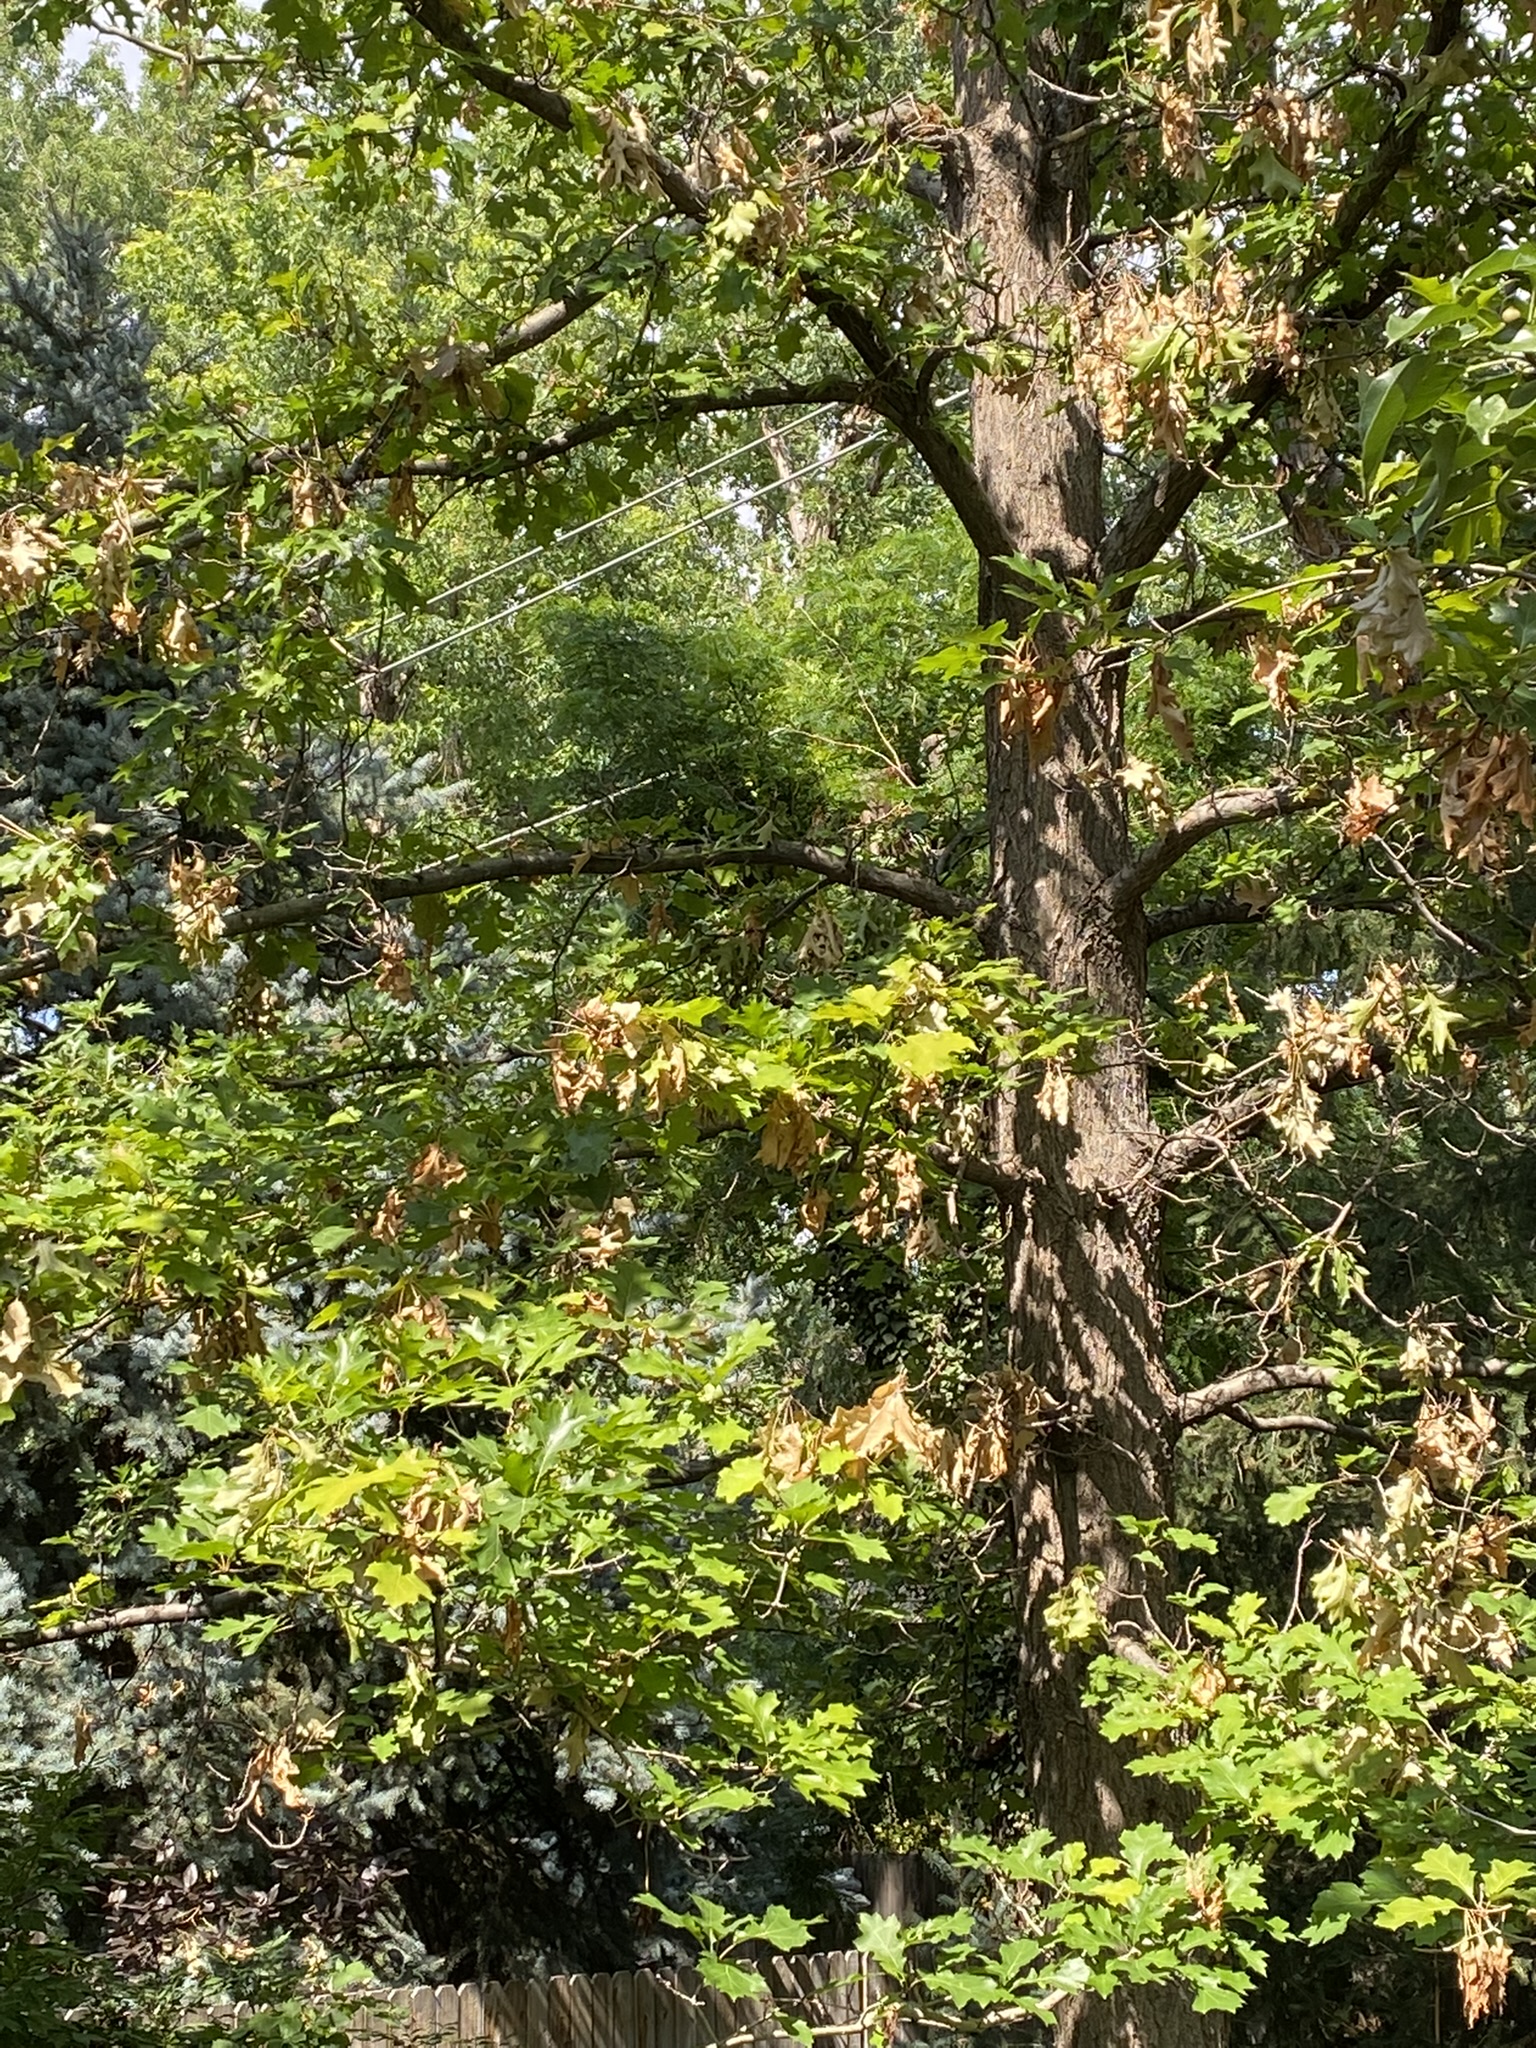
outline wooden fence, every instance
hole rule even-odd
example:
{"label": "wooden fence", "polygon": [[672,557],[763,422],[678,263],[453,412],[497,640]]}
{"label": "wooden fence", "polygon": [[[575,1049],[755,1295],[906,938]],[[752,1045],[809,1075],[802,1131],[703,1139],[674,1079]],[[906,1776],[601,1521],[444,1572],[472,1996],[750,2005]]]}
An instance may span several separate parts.
{"label": "wooden fence", "polygon": [[476,2044],[476,2048],[704,2048],[731,2043],[740,2048],[791,2048],[792,2040],[774,2018],[781,2011],[833,2032],[823,2035],[817,2048],[868,2048],[870,2010],[879,1996],[876,1967],[856,1951],[769,1959],[756,1964],[774,1996],[771,2001],[730,1998],[705,1987],[692,1969],[551,1978],[543,1982],[423,1987],[382,1993],[351,2030],[355,2048],[457,2048],[457,2044]]}

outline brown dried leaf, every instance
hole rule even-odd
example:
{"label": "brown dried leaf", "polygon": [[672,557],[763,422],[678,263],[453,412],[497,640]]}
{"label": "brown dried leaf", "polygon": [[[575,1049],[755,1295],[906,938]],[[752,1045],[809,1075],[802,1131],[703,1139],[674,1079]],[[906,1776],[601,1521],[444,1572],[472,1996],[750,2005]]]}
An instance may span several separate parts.
{"label": "brown dried leaf", "polygon": [[820,973],[841,963],[844,957],[844,944],[840,928],[830,907],[823,902],[817,908],[808,925],[796,957],[799,964],[812,973]]}
{"label": "brown dried leaf", "polygon": [[467,1177],[467,1170],[457,1156],[444,1150],[440,1144],[435,1141],[429,1143],[411,1167],[412,1185],[424,1192],[435,1192],[463,1182]]}
{"label": "brown dried leaf", "polygon": [[8,510],[0,513],[0,604],[11,606],[26,602],[39,591],[47,578],[50,560],[63,544],[44,524]]}
{"label": "brown dried leaf", "polygon": [[1158,648],[1152,655],[1150,666],[1150,708],[1163,727],[1180,758],[1185,761],[1192,760],[1194,753],[1193,733],[1187,713],[1172,688],[1170,667],[1162,651]]}
{"label": "brown dried leaf", "polygon": [[1251,642],[1254,681],[1263,691],[1270,706],[1277,714],[1288,716],[1294,711],[1294,703],[1289,686],[1289,677],[1300,661],[1289,641],[1283,637],[1255,636]]}
{"label": "brown dried leaf", "polygon": [[1038,656],[1029,640],[1023,640],[1007,652],[1002,661],[1002,678],[998,686],[999,733],[1006,739],[1026,738],[1031,766],[1040,766],[1053,751],[1056,720],[1071,679],[1070,663],[1062,656]]}
{"label": "brown dried leaf", "polygon": [[160,631],[160,644],[167,657],[173,662],[192,663],[207,659],[211,651],[185,601],[178,598]]}
{"label": "brown dried leaf", "polygon": [[765,1165],[799,1175],[805,1171],[817,1149],[818,1127],[803,1094],[797,1090],[779,1092],[770,1103],[761,1133],[759,1158]]}
{"label": "brown dried leaf", "polygon": [[1341,837],[1350,845],[1359,845],[1376,833],[1384,819],[1396,809],[1396,796],[1390,787],[1375,771],[1363,776],[1357,773],[1346,796],[1340,826]]}

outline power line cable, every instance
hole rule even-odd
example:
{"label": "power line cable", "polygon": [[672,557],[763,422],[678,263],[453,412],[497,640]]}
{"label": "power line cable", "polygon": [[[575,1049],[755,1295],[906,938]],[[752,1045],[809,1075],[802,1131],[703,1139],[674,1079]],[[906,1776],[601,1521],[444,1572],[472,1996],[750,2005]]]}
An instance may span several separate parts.
{"label": "power line cable", "polygon": [[[811,476],[882,438],[887,430],[882,426],[852,443],[657,535],[539,592],[515,600],[485,618],[466,625],[375,670],[376,677],[383,678],[486,629],[506,621],[547,600],[566,593],[611,570],[631,562],[680,537],[727,516],[806,477]],[[967,394],[958,392],[940,403],[938,411],[961,401]]]}
{"label": "power line cable", "polygon": [[[781,432],[793,432],[840,409],[839,402],[831,402],[743,444],[712,458],[690,471],[666,480],[645,493],[571,528],[559,530],[551,539],[502,562],[482,570],[422,601],[421,609],[430,609],[532,561],[551,549],[596,530],[634,510],[706,476],[710,472],[768,444]],[[373,636],[380,630],[375,626],[361,627],[347,637],[354,641]]]}

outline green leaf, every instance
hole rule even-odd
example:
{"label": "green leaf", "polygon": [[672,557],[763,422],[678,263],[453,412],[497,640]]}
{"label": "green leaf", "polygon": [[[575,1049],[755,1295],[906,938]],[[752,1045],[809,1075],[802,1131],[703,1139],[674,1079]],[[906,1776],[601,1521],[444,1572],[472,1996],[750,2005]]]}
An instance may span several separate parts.
{"label": "green leaf", "polygon": [[1266,1498],[1264,1510],[1266,1520],[1278,1527],[1290,1526],[1303,1520],[1309,1515],[1318,1496],[1323,1490],[1323,1481],[1291,1486],[1272,1493]]}
{"label": "green leaf", "polygon": [[1413,1866],[1416,1872],[1431,1882],[1447,1885],[1471,1899],[1476,1897],[1476,1868],[1470,1856],[1448,1844],[1437,1844],[1417,1858]]}
{"label": "green leaf", "polygon": [[1422,373],[1425,357],[1412,356],[1369,379],[1362,386],[1360,401],[1361,466],[1363,481],[1368,492],[1395,432],[1406,416],[1412,387]]}
{"label": "green leaf", "polygon": [[766,1983],[757,1970],[730,1962],[705,1950],[698,1957],[695,1966],[702,1981],[709,1987],[731,1998],[765,1998],[769,1995]]}

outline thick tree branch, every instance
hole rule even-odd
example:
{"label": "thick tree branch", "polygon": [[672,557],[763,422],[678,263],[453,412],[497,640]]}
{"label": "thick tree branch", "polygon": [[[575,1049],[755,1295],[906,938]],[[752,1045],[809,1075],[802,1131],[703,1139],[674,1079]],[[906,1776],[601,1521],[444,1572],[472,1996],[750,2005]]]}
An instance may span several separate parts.
{"label": "thick tree branch", "polygon": [[252,1590],[235,1590],[181,1600],[162,1601],[117,1609],[53,1627],[31,1627],[20,1631],[0,1633],[0,1656],[51,1644],[79,1641],[145,1627],[195,1624],[238,1609],[255,1597]]}
{"label": "thick tree branch", "polygon": [[1185,1392],[1180,1403],[1180,1424],[1186,1429],[1237,1409],[1253,1399],[1278,1392],[1327,1391],[1337,1382],[1338,1372],[1336,1367],[1299,1361],[1291,1364],[1276,1362],[1245,1368],[1205,1387]]}
{"label": "thick tree branch", "polygon": [[437,863],[410,874],[359,877],[352,885],[231,912],[223,927],[231,935],[315,923],[336,910],[364,902],[380,903],[453,892],[491,884],[569,876],[612,876],[695,872],[721,867],[765,867],[810,873],[856,890],[901,901],[929,916],[963,918],[973,913],[973,902],[920,876],[861,861],[856,857],[805,843],[773,839],[750,845],[727,847],[592,849],[571,847],[512,852],[476,861]]}
{"label": "thick tree branch", "polygon": [[[1239,410],[1216,442],[1196,459],[1176,455],[1132,498],[1103,540],[1096,570],[1101,580],[1126,574],[1153,561],[1201,493],[1218,480],[1222,467],[1251,429],[1277,402],[1288,383],[1280,363],[1272,361],[1256,364],[1226,402]],[[1428,88],[1427,75],[1462,33],[1466,0],[1436,0],[1421,54],[1420,89],[1392,114],[1364,170],[1343,195],[1321,243],[1290,289],[1287,299],[1293,314],[1351,250],[1398,176],[1409,166],[1442,102],[1442,95]]]}
{"label": "thick tree branch", "polygon": [[593,281],[573,287],[556,299],[526,316],[521,322],[502,331],[492,344],[486,359],[491,366],[497,366],[544,344],[602,301],[616,288],[616,281]]}
{"label": "thick tree branch", "polygon": [[1206,895],[1149,911],[1146,920],[1147,941],[1151,945],[1189,931],[1220,925],[1246,924],[1264,920],[1268,914],[1268,907],[1242,903],[1233,895]]}
{"label": "thick tree branch", "polygon": [[970,1154],[960,1154],[941,1144],[932,1144],[927,1149],[927,1156],[944,1171],[967,1183],[986,1188],[1005,1202],[1015,1204],[1025,1200],[1040,1183],[1039,1174],[1010,1174],[989,1161]]}
{"label": "thick tree branch", "polygon": [[949,433],[930,400],[922,373],[915,374],[869,314],[835,290],[807,277],[806,295],[871,372],[874,380],[862,401],[890,421],[920,456],[983,560],[989,562],[1015,552],[1011,532],[983,485],[973,465]]}
{"label": "thick tree branch", "polygon": [[[1236,1412],[1252,1399],[1279,1392],[1326,1391],[1338,1383],[1341,1371],[1335,1367],[1303,1361],[1284,1363],[1279,1361],[1242,1369],[1204,1387],[1185,1392],[1180,1403],[1180,1423],[1187,1430],[1222,1414]],[[1512,1367],[1505,1361],[1494,1359],[1460,1363],[1451,1378],[1485,1382],[1510,1378]],[[1294,1418],[1254,1418],[1260,1427],[1304,1426]],[[1406,1386],[1410,1383],[1401,1373],[1388,1373],[1389,1384]],[[1240,1415],[1239,1419],[1249,1423],[1250,1418]]]}
{"label": "thick tree branch", "polygon": [[[833,403],[867,406],[873,398],[868,386],[850,379],[829,379],[810,385],[788,384],[753,388],[737,393],[711,391],[668,396],[570,424],[541,439],[503,448],[478,460],[457,456],[424,457],[400,463],[387,473],[448,480],[480,480],[509,473],[521,473],[587,446],[625,433],[645,431],[714,415]],[[361,477],[348,473],[346,481],[357,482]]]}
{"label": "thick tree branch", "polygon": [[[905,903],[923,916],[962,920],[975,914],[977,903],[928,879],[806,843],[773,839],[742,846],[671,848],[636,846],[625,849],[554,848],[505,854],[476,861],[438,863],[406,875],[361,875],[341,886],[230,911],[220,929],[229,937],[280,929],[312,926],[339,912],[507,882],[528,882],[561,877],[678,874],[725,868],[765,868],[808,873],[853,890]],[[0,965],[0,988],[27,982],[56,969],[61,963],[52,948],[40,948],[23,959]]]}
{"label": "thick tree branch", "polygon": [[838,165],[863,154],[872,146],[898,146],[914,142],[938,148],[953,138],[953,124],[944,110],[908,94],[894,102],[831,125],[808,138],[804,153],[807,161],[823,168]]}
{"label": "thick tree branch", "polygon": [[1324,797],[1300,793],[1289,783],[1264,787],[1216,791],[1204,797],[1176,818],[1171,826],[1110,880],[1106,887],[1109,900],[1118,909],[1138,901],[1189,851],[1209,837],[1232,826],[1274,820],[1322,804]]}
{"label": "thick tree branch", "polygon": [[1154,560],[1202,492],[1218,481],[1223,463],[1239,448],[1249,429],[1271,409],[1285,388],[1285,374],[1278,363],[1269,362],[1256,366],[1224,403],[1239,411],[1199,459],[1172,455],[1129,501],[1106,535],[1098,552],[1097,575],[1102,582],[1124,575]]}

